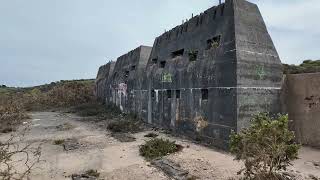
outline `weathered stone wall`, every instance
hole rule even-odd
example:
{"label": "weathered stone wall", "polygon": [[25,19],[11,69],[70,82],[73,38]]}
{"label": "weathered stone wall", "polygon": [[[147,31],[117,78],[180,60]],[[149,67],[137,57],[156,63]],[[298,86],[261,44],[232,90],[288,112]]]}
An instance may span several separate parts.
{"label": "weathered stone wall", "polygon": [[284,112],[288,112],[289,116],[289,119],[293,121],[292,128],[295,132],[297,140],[302,144],[316,147],[320,148],[320,84],[320,73],[312,73],[308,74],[286,75],[283,91],[283,104]]}
{"label": "weathered stone wall", "polygon": [[[206,141],[216,146],[226,147],[231,131],[240,129],[247,126],[251,115],[261,111],[274,112],[280,112],[279,100],[280,88],[282,78],[280,59],[268,33],[262,17],[257,6],[244,0],[226,0],[226,2],[216,7],[211,8],[197,16],[156,38],[152,49],[144,46],[138,48],[129,53],[118,58],[110,80],[106,87],[110,87],[106,96],[111,99],[109,102],[116,104],[124,111],[137,113],[147,122],[167,128],[188,136]],[[137,71],[130,70],[133,65],[138,67]]]}

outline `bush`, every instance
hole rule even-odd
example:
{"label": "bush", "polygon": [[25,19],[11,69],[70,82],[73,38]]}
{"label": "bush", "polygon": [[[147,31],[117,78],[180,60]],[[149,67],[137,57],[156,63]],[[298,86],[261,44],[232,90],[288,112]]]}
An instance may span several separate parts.
{"label": "bush", "polygon": [[173,141],[165,140],[157,138],[156,138],[146,142],[144,145],[141,145],[139,151],[141,156],[142,156],[149,160],[155,159],[173,153],[180,151],[182,148],[183,147],[174,143],[176,142]]}
{"label": "bush", "polygon": [[244,160],[245,168],[238,173],[243,173],[249,179],[279,179],[279,172],[285,170],[290,165],[290,161],[297,159],[298,155],[299,146],[293,142],[294,138],[294,133],[288,130],[288,115],[279,115],[276,117],[271,117],[266,113],[261,113],[252,118],[252,123],[250,127],[242,130],[239,134],[232,133],[230,143],[230,151],[236,156],[235,160]]}

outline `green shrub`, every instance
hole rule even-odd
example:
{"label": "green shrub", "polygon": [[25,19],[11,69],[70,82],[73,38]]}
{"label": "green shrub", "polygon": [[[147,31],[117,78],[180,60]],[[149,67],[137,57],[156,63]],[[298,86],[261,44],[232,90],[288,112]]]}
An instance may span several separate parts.
{"label": "green shrub", "polygon": [[280,177],[279,172],[286,169],[290,164],[291,161],[297,159],[298,155],[298,151],[300,146],[294,143],[294,133],[288,130],[288,115],[279,115],[276,117],[271,117],[266,113],[261,113],[252,118],[252,123],[250,127],[242,130],[239,134],[232,133],[230,143],[230,151],[237,157],[234,159],[244,161],[245,167],[238,173],[243,173],[249,179],[276,179]]}
{"label": "green shrub", "polygon": [[155,159],[173,153],[180,151],[182,148],[183,147],[174,143],[176,142],[172,141],[166,140],[163,139],[155,138],[153,139],[148,141],[143,145],[141,145],[139,151],[141,156],[142,156],[149,160]]}

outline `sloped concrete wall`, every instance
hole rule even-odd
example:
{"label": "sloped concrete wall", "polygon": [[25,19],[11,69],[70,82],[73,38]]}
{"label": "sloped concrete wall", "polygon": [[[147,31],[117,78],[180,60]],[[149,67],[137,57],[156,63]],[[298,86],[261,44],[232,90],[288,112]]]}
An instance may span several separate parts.
{"label": "sloped concrete wall", "polygon": [[245,127],[249,126],[252,115],[261,112],[265,112],[278,113],[280,108],[280,92],[283,73],[282,72],[282,65],[277,52],[270,36],[268,32],[262,16],[257,5],[241,0],[234,0],[234,10],[236,42],[237,64],[237,109],[238,113],[237,122],[237,127],[238,131]]}
{"label": "sloped concrete wall", "polygon": [[289,119],[293,121],[292,124],[292,128],[295,132],[297,140],[302,144],[320,148],[320,73],[312,73],[308,74],[287,75],[285,81],[283,91],[283,96],[284,100],[283,103],[284,111],[289,113]]}

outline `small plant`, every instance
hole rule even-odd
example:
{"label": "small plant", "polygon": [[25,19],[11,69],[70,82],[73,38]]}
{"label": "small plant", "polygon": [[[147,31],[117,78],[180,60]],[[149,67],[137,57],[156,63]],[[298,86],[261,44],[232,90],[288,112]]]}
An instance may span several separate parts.
{"label": "small plant", "polygon": [[150,160],[165,156],[169,154],[177,152],[181,150],[182,148],[183,147],[174,143],[176,142],[173,141],[156,138],[153,139],[148,141],[143,145],[141,145],[139,151],[141,156],[145,157],[146,159]]}
{"label": "small plant", "polygon": [[243,130],[238,134],[232,132],[230,143],[230,151],[237,157],[234,159],[244,161],[245,168],[238,172],[239,174],[243,173],[247,179],[281,179],[280,171],[285,171],[290,164],[291,161],[297,159],[298,155],[299,145],[294,142],[294,133],[288,130],[288,115],[279,115],[276,117],[271,117],[266,113],[260,113],[253,118],[251,126],[248,128]]}
{"label": "small plant", "polygon": [[55,140],[54,143],[56,145],[61,145],[66,141],[63,139],[57,139],[59,140]]}

